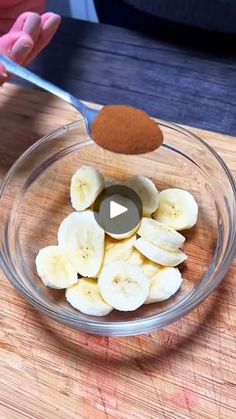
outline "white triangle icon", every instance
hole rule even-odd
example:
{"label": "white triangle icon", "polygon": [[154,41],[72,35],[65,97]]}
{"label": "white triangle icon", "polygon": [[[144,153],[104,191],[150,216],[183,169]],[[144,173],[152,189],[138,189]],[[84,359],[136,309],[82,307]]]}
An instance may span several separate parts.
{"label": "white triangle icon", "polygon": [[114,201],[110,201],[110,218],[112,219],[128,211],[128,208]]}

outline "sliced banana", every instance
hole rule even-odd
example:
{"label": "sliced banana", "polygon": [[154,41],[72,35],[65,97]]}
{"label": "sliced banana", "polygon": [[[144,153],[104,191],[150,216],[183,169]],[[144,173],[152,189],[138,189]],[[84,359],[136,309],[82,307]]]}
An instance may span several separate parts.
{"label": "sliced banana", "polygon": [[145,216],[149,216],[157,209],[159,202],[159,196],[158,191],[152,181],[146,177],[138,175],[133,177],[125,184],[129,187],[135,191],[139,196],[142,202],[143,208],[143,215]]}
{"label": "sliced banana", "polygon": [[74,285],[67,289],[65,295],[68,302],[76,309],[77,309],[83,313],[89,315],[100,316],[104,316],[110,313],[113,309],[113,307],[106,303],[103,299],[100,293],[97,281],[91,278],[80,278],[77,284]]}
{"label": "sliced banana", "polygon": [[78,281],[77,276],[77,272],[70,260],[69,255],[65,249],[58,246],[49,246],[40,250],[36,258],[36,267],[38,275],[46,286],[57,289],[63,289],[69,287],[74,284]]}
{"label": "sliced banana", "polygon": [[174,252],[170,252],[166,250],[160,248],[150,243],[144,239],[142,238],[138,238],[134,244],[137,250],[138,250],[145,256],[152,261],[161,265],[166,266],[176,266],[181,263],[185,260],[187,259],[187,257],[183,252],[179,250]]}
{"label": "sliced banana", "polygon": [[105,181],[103,177],[99,171],[95,168],[90,166],[81,166],[74,174],[72,177],[70,191],[72,207],[78,211],[84,210],[90,207],[94,202],[99,194],[105,186]]}
{"label": "sliced banana", "polygon": [[176,268],[170,267],[166,267],[159,270],[159,272],[150,279],[150,286],[148,298],[146,299],[145,304],[148,304],[163,301],[171,297],[177,292],[181,285],[183,280],[180,271]]}
{"label": "sliced banana", "polygon": [[[131,249],[131,251],[127,259],[127,263],[128,262],[135,265],[142,266],[143,266],[144,262],[146,259],[136,248],[132,247]],[[136,239],[135,240],[132,244],[132,245],[133,246]]]}
{"label": "sliced banana", "polygon": [[105,251],[104,256],[103,265],[119,260],[122,261],[126,261],[131,256],[133,249],[133,245],[135,241],[137,238],[136,234],[129,238],[121,241],[118,241],[107,236],[105,240]]}
{"label": "sliced banana", "polygon": [[131,230],[126,233],[117,234],[109,233],[111,232],[106,232],[107,234],[108,235],[114,239],[119,240],[121,240],[129,238],[134,235],[139,228],[139,225],[141,224],[137,224],[137,226],[136,226]]}
{"label": "sliced banana", "polygon": [[141,266],[144,273],[148,278],[150,278],[156,274],[162,267],[158,264],[153,262],[148,259],[141,253],[135,248],[134,247],[132,253],[127,260],[127,262],[128,262],[135,265]]}
{"label": "sliced banana", "polygon": [[185,238],[184,236],[177,232],[172,228],[153,219],[144,217],[141,221],[140,228],[139,226],[138,234],[143,238],[154,245],[169,251],[175,251],[179,249],[184,244]]}
{"label": "sliced banana", "polygon": [[180,189],[167,189],[159,193],[159,206],[157,210],[153,215],[156,220],[162,223],[170,226],[176,230],[181,230],[188,229],[192,227],[196,224],[198,215],[198,207],[197,203],[192,195],[187,191]]}
{"label": "sliced banana", "polygon": [[144,274],[149,278],[151,278],[159,272],[163,267],[161,265],[151,261],[146,258],[143,259],[145,259],[143,264],[142,267]]}
{"label": "sliced banana", "polygon": [[66,249],[70,253],[70,257],[79,274],[86,277],[96,277],[101,267],[104,254],[104,241],[105,241],[103,229],[97,224],[92,211],[89,210],[81,212],[74,212],[64,219],[60,226],[58,233],[58,242],[60,246]]}
{"label": "sliced banana", "polygon": [[149,280],[144,274],[141,267],[122,261],[117,261],[107,265],[103,268],[100,277],[99,275],[98,285],[102,296],[105,301],[116,309],[122,311],[131,311],[135,310],[142,305],[148,296],[149,290]]}

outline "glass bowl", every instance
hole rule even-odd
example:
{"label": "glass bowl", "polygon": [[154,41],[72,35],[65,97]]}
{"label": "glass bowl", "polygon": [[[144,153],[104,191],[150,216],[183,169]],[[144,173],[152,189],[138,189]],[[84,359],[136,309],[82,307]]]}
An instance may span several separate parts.
{"label": "glass bowl", "polygon": [[[1,213],[0,234],[0,257],[1,265],[7,277],[18,291],[41,312],[66,325],[93,334],[111,336],[121,336],[145,333],[164,327],[185,315],[201,303],[224,278],[234,257],[236,245],[236,195],[235,184],[231,174],[225,164],[215,151],[196,136],[184,129],[173,124],[158,121],[164,133],[165,143],[159,150],[143,155],[131,156],[114,154],[104,150],[95,144],[87,135],[84,123],[81,120],[62,127],[39,140],[20,157],[9,171],[2,184],[0,192],[0,209]],[[69,194],[71,175],[83,164],[95,165],[107,178],[114,178],[123,183],[132,175],[141,174],[152,179],[159,190],[171,187],[183,188],[191,192],[197,200],[199,207],[199,217],[197,225],[191,230],[184,232],[186,239],[185,251],[189,258],[181,267],[184,280],[181,288],[175,296],[164,302],[145,305],[133,312],[119,312],[115,310],[106,317],[97,317],[85,315],[74,309],[65,301],[63,289],[59,291],[46,288],[36,274],[35,259],[38,250],[50,244],[56,244],[57,231],[62,219],[72,212]]]}

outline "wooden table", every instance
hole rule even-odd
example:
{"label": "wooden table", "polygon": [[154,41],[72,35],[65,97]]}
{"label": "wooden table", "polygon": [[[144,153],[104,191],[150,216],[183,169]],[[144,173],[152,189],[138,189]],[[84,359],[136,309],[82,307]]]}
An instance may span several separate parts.
{"label": "wooden table", "polygon": [[[0,271],[0,419],[78,419],[82,418],[143,419],[213,418],[232,419],[236,418],[235,385],[235,292],[236,264],[234,264],[224,281],[206,301],[185,318],[159,332],[136,337],[118,338],[96,337],[73,331],[40,314],[33,308],[17,293]],[[78,114],[67,105],[45,93],[21,89],[11,85],[5,85],[0,91],[0,180],[18,156],[38,138],[59,125],[77,119]],[[235,139],[231,137],[193,129],[215,148],[225,160],[232,172],[236,175],[235,158]]]}

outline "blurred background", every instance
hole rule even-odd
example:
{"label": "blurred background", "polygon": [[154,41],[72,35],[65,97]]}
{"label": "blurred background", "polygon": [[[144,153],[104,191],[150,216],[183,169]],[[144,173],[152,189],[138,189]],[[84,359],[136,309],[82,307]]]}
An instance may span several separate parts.
{"label": "blurred background", "polygon": [[48,10],[52,10],[56,11],[63,16],[68,17],[72,17],[78,19],[85,20],[93,22],[98,22],[98,19],[93,0],[48,0]]}
{"label": "blurred background", "polygon": [[236,32],[236,0],[114,0],[110,1],[106,0],[49,0],[47,9],[56,11],[63,16],[94,22],[109,23],[115,25],[129,27],[133,28],[144,24],[148,21],[148,25],[153,23],[150,19],[151,16],[155,16],[155,18],[164,19],[169,21],[203,29],[234,33]]}

